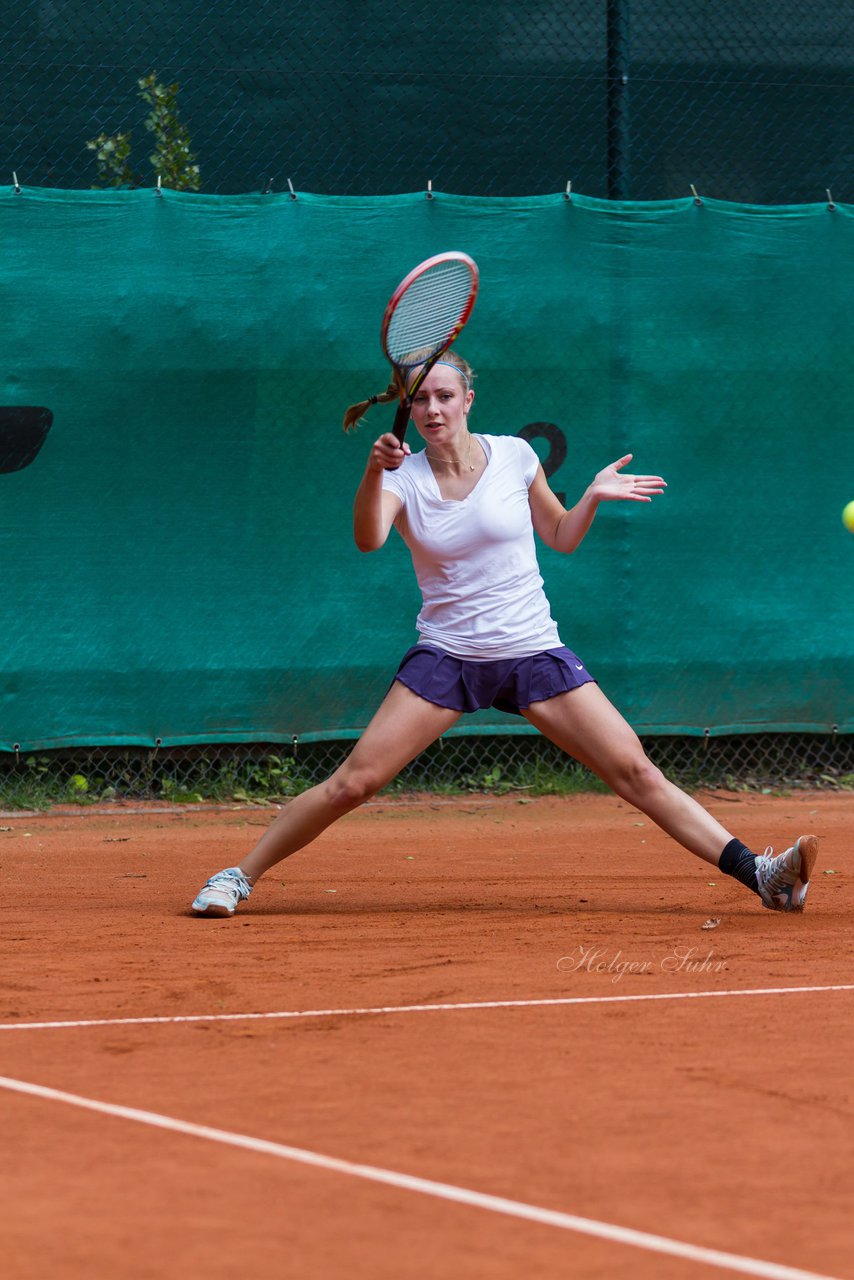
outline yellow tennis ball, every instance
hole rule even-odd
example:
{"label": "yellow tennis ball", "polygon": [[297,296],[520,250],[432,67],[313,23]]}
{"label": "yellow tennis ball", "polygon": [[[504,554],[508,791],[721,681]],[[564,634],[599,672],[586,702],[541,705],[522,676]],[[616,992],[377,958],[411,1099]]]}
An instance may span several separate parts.
{"label": "yellow tennis ball", "polygon": [[854,499],[844,507],[842,514],[842,520],[845,526],[849,531],[854,532]]}

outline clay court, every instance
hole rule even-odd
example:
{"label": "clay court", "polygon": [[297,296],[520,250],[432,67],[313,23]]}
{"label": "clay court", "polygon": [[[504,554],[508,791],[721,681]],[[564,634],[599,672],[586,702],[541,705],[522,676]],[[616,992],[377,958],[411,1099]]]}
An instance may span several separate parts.
{"label": "clay court", "polygon": [[4,1275],[12,1278],[315,1277],[579,1277],[854,1276],[851,1245],[852,1161],[852,795],[808,792],[782,797],[720,793],[702,798],[723,823],[759,850],[814,829],[824,840],[805,915],[779,916],[681,851],[638,813],[611,796],[380,800],[339,823],[313,847],[270,873],[234,920],[195,919],[187,906],[206,875],[239,859],[275,815],[268,809],[76,810],[0,818],[4,922],[0,1043]]}

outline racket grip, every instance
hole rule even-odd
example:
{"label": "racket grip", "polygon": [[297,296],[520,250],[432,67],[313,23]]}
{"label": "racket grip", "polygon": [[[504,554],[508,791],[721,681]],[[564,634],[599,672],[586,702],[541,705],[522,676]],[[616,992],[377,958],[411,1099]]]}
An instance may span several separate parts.
{"label": "racket grip", "polygon": [[401,401],[397,409],[392,429],[392,432],[401,444],[403,442],[410,418],[411,408],[411,401],[408,397]]}

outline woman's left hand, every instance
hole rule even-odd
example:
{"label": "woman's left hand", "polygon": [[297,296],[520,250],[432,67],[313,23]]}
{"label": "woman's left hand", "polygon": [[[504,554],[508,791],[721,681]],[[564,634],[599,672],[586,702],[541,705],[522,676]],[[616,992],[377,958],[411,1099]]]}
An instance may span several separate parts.
{"label": "woman's left hand", "polygon": [[599,501],[626,500],[647,502],[666,488],[666,482],[660,476],[626,474],[621,469],[631,462],[633,455],[629,454],[624,456],[597,473],[590,487],[589,493]]}

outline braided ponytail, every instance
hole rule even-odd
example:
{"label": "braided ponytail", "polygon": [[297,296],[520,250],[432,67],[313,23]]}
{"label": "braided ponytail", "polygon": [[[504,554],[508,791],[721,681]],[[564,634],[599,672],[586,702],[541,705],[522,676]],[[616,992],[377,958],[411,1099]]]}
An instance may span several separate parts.
{"label": "braided ponytail", "polygon": [[391,382],[385,391],[377,395],[374,395],[363,401],[350,406],[345,413],[343,421],[343,428],[345,432],[353,430],[371,406],[378,403],[385,404],[399,399],[399,390],[396,382]]}
{"label": "braided ponytail", "polygon": [[[378,403],[383,404],[399,400],[405,388],[392,381],[384,392],[349,407],[344,415],[343,426],[345,432],[353,430],[371,406]],[[442,354],[440,363],[448,365],[455,369],[460,376],[467,390],[471,390],[475,375],[469,363],[454,350],[449,350]],[[408,383],[412,371],[433,355],[434,349],[425,348],[412,352],[408,357],[402,375]]]}

